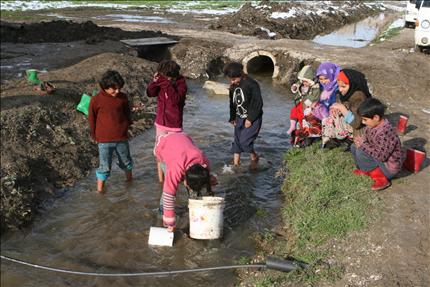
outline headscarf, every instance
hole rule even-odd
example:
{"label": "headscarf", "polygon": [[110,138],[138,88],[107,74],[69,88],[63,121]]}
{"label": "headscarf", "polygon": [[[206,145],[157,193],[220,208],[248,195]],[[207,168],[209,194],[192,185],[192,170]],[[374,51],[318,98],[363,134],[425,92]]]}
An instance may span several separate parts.
{"label": "headscarf", "polygon": [[331,81],[327,84],[320,83],[325,91],[331,91],[335,88],[337,87],[337,79],[336,81],[337,76],[341,69],[341,67],[331,62],[324,62],[319,65],[319,66],[316,72],[317,77],[321,75],[325,77]]}
{"label": "headscarf", "polygon": [[341,102],[347,102],[354,92],[359,91],[363,92],[366,96],[367,98],[371,98],[372,97],[369,91],[368,84],[367,86],[367,81],[364,74],[358,71],[350,69],[342,69],[343,72],[349,80],[349,88],[348,92],[344,95],[340,94],[340,98]]}

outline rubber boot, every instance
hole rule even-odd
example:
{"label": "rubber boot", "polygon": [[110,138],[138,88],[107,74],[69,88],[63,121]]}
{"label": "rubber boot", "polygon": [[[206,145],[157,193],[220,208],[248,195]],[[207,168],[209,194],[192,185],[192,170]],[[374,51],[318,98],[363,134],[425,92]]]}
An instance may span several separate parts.
{"label": "rubber boot", "polygon": [[297,121],[295,120],[290,120],[290,127],[288,131],[287,130],[287,134],[291,135],[291,134],[296,128]]}
{"label": "rubber boot", "polygon": [[371,187],[372,190],[382,190],[390,186],[392,184],[391,183],[387,178],[379,167],[375,168],[377,169],[372,170],[369,172],[369,176],[374,180],[374,184]]}
{"label": "rubber boot", "polygon": [[42,83],[43,82],[39,80],[37,75],[38,73],[38,71],[34,69],[28,69],[30,70],[26,70],[27,79],[31,84],[38,85]]}
{"label": "rubber boot", "polygon": [[369,172],[364,171],[359,169],[355,169],[354,171],[353,169],[353,173],[356,175],[364,175],[369,176]]}

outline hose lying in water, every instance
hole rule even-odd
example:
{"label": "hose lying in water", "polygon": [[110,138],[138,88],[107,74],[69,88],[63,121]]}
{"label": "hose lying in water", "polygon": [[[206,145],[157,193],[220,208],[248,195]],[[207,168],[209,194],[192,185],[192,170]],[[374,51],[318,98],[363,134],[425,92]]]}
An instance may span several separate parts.
{"label": "hose lying in water", "polygon": [[200,268],[166,271],[151,272],[131,273],[108,273],[86,272],[77,271],[55,268],[34,264],[9,257],[0,255],[1,259],[28,266],[45,270],[56,272],[80,275],[89,276],[119,277],[146,276],[163,276],[184,273],[208,271],[216,270],[220,270],[244,268],[258,268],[271,269],[285,272],[289,272],[298,269],[307,269],[309,265],[289,260],[285,260],[279,259],[272,257],[268,257],[265,264],[235,265]]}

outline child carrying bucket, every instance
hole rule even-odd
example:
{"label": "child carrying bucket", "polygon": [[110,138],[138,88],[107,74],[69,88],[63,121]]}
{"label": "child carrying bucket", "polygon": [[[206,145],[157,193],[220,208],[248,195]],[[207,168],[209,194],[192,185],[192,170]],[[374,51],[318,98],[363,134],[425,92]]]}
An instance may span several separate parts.
{"label": "child carrying bucket", "polygon": [[202,189],[205,188],[208,194],[213,196],[211,186],[217,183],[216,177],[210,175],[209,166],[209,161],[201,150],[197,147],[189,136],[182,132],[177,133],[167,133],[158,137],[154,150],[154,154],[159,162],[161,167],[165,172],[164,178],[162,198],[163,224],[170,231],[174,231],[176,223],[175,216],[175,202],[178,185],[183,181],[186,188],[199,195]]}
{"label": "child carrying bucket", "polygon": [[354,170],[354,174],[361,175],[369,175],[374,181],[371,190],[381,190],[391,186],[390,179],[394,177],[401,169],[405,156],[401,149],[401,143],[399,138],[389,122],[384,116],[385,106],[378,100],[374,98],[370,98],[362,102],[358,108],[358,113],[361,117],[361,121],[365,126],[363,140],[359,148],[354,145],[350,146],[358,169]]}

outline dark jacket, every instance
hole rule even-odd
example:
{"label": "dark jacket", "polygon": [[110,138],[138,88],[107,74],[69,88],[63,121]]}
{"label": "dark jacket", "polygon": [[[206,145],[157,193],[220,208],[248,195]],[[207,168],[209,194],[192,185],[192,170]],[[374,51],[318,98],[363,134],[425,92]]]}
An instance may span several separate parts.
{"label": "dark jacket", "polygon": [[92,97],[89,108],[88,117],[92,138],[97,142],[102,143],[107,142],[124,141],[128,139],[128,135],[127,132],[129,127],[132,123],[130,109],[128,100],[125,94],[121,93],[118,96],[114,97],[101,90],[96,96]]}
{"label": "dark jacket", "polygon": [[183,118],[183,108],[184,108],[187,91],[187,87],[185,79],[182,75],[175,80],[168,80],[167,78],[160,75],[157,80],[150,83],[147,88],[147,95],[150,97],[157,97],[157,106],[156,123],[163,126],[173,128],[182,128]]}
{"label": "dark jacket", "polygon": [[350,124],[353,129],[353,137],[361,137],[363,134],[363,129],[364,125],[362,123],[362,119],[360,115],[358,113],[358,108],[361,103],[368,98],[367,97],[362,91],[355,91],[349,98],[347,101],[343,102],[341,101],[339,96],[337,97],[336,102],[344,104],[347,108],[349,110],[353,113],[354,117],[354,119]]}
{"label": "dark jacket", "polygon": [[238,85],[234,86],[230,86],[229,99],[230,97],[230,122],[235,120],[236,116],[247,119],[252,122],[253,122],[259,117],[263,114],[263,102],[260,90],[259,84],[254,80],[248,76],[243,77]]}

